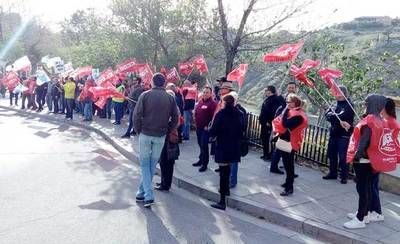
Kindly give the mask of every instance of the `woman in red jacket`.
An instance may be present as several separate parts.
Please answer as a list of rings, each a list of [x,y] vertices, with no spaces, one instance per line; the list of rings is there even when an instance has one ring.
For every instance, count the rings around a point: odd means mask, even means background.
[[[278,134],[274,139],[277,140],[276,147],[281,153],[284,166],[286,173],[286,181],[282,186],[285,190],[279,195],[286,196],[293,194],[294,170],[294,157],[296,152],[299,151],[304,137],[304,132],[308,124],[308,120],[303,108],[304,103],[300,97],[295,94],[289,94],[286,99],[287,106],[280,116],[279,116],[273,120],[273,131]]]

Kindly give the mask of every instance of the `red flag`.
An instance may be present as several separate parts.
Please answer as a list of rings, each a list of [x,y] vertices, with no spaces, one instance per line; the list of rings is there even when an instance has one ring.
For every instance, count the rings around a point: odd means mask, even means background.
[[[340,78],[342,76],[342,72],[339,70],[332,69],[328,68],[323,68],[318,71],[318,73],[321,78],[325,83],[328,87],[332,95],[336,97],[344,95],[340,89],[334,79],[336,78]]]
[[[160,69],[160,73],[164,75],[165,76],[167,76],[168,71],[163,65]]]
[[[178,63],[179,73],[182,74],[186,75],[186,76],[190,75],[194,68],[194,64],[190,61],[186,61],[188,62],[182,62]]]
[[[108,97],[100,97],[100,99],[98,99],[95,103],[95,105],[101,109],[103,109],[107,102]]]
[[[83,76],[87,76],[92,75],[92,66],[87,66],[85,67],[81,67],[74,71],[73,74],[70,75],[74,77],[74,78],[78,78],[79,79],[85,77]]]
[[[282,46],[270,53],[265,54],[263,57],[264,62],[266,63],[281,62],[294,61],[296,58],[302,47],[304,43],[305,42],[301,41],[300,42],[293,44],[283,44]]]
[[[208,69],[205,59],[203,55],[199,55],[193,58],[193,63],[196,67],[199,72],[201,73],[199,74],[207,73],[208,71]]]
[[[23,56],[14,62],[12,66],[13,67],[12,70],[16,72],[20,71],[27,72],[27,73],[31,71],[32,70],[32,66],[30,61],[28,57],[27,56]]]
[[[119,98],[125,98],[125,96],[121,93],[118,92],[115,87],[110,84],[109,86],[105,87],[98,86],[89,88],[88,90],[93,94],[93,98],[95,99],[104,97],[107,98],[111,96]],[[105,84],[107,84],[106,82]]]
[[[321,62],[320,60],[314,60],[316,61],[309,59],[305,59],[307,60],[304,60],[301,68],[305,70],[305,72],[308,72],[309,70],[318,66],[322,63]]]
[[[171,82],[171,83],[175,83],[179,81],[180,79],[180,77],[175,67],[174,67],[168,71],[165,76],[168,83]]]
[[[136,60],[132,58],[130,58],[117,65],[116,66],[116,71],[117,73],[126,74],[132,72],[134,72],[134,68],[133,68],[136,63]]]
[[[15,88],[21,81],[17,74],[14,72],[10,72],[3,78],[2,83],[7,87],[10,92],[12,92]]]
[[[248,64],[240,64],[239,67],[231,71],[227,76],[227,80],[233,81],[237,81],[240,88],[241,87],[242,87],[244,79],[248,69]]]
[[[103,83],[108,82],[115,85],[119,78],[115,74],[111,68],[108,68],[101,73],[96,81],[97,85],[102,86],[103,86]]]
[[[134,65],[132,69],[134,70],[134,72],[138,73],[142,80],[144,85],[150,85],[152,80],[153,74],[153,72],[149,65],[150,64],[144,63],[146,64],[138,64]]]
[[[308,79],[305,69],[300,68],[293,64],[292,64],[290,68],[290,69],[289,73],[295,77],[295,79],[299,81],[301,85],[302,84],[305,85],[309,87],[314,88],[315,86],[312,81]]]

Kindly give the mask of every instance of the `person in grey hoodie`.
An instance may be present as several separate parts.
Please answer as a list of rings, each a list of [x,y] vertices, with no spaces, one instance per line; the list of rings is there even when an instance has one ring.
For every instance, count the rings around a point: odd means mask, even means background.
[[[344,227],[350,229],[365,228],[369,207],[371,201],[372,189],[372,179],[373,171],[367,152],[370,145],[372,132],[370,127],[367,125],[363,125],[360,129],[360,136],[358,145],[356,149],[353,161],[353,165],[356,176],[356,186],[359,197],[358,210],[356,214],[349,214],[349,218],[354,217],[349,222],[344,223]],[[386,101],[386,97],[375,94],[371,94],[365,99],[366,110],[364,117],[371,115],[378,120],[382,120],[380,114],[385,107]]]
[[[164,87],[165,83],[165,77],[160,73],[155,73],[152,79],[152,89],[141,94],[134,110],[133,121],[134,129],[139,135],[139,159],[141,171],[141,178],[139,188],[136,194],[136,202],[144,202],[144,206],[148,209],[154,202],[152,179],[154,175],[156,166],[161,154],[162,149],[164,145],[166,135],[176,127],[178,123],[179,112],[174,98],[166,92]]]

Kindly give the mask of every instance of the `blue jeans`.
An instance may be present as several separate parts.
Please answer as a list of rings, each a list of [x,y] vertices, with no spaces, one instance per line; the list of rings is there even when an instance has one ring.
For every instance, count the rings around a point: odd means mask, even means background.
[[[114,109],[115,113],[115,121],[116,123],[120,123],[123,116],[123,103],[117,102],[113,102]]]
[[[235,162],[230,164],[230,186],[231,188],[236,186],[237,184],[238,165],[239,163],[237,162]]]
[[[376,174],[372,174],[371,182],[372,186],[372,190],[371,201],[370,210],[368,211],[374,211],[378,213],[378,214],[382,214],[380,199],[379,192],[379,173],[374,173]]]
[[[92,110],[92,103],[94,102],[90,101],[86,101],[88,102],[84,102],[84,118],[87,120],[92,120],[93,113]]]
[[[343,137],[330,137],[329,139],[328,146],[329,170],[329,175],[335,177],[337,177],[338,173],[338,162],[340,167],[341,171],[340,170],[341,179],[347,179],[348,177],[348,164],[346,163],[346,159],[347,149],[349,142],[349,138]]]
[[[189,140],[190,138],[190,130],[192,118],[193,114],[191,110],[185,110],[183,113],[184,119],[183,136],[183,137],[185,140]]]
[[[139,157],[141,172],[141,178],[139,187],[135,197],[144,197],[146,201],[150,200],[154,200],[152,180],[155,172],[156,165],[160,157],[162,149],[164,145],[165,141],[165,136],[160,137],[148,136],[141,133],[139,136]]]
[[[209,162],[209,132],[203,129],[197,129],[196,132],[197,136],[197,140],[200,150],[199,158],[199,162],[201,162],[203,166],[207,167],[207,166]]]

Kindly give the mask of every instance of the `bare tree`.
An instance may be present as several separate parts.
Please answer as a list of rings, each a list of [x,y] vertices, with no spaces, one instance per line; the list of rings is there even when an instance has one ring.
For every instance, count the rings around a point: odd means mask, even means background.
[[[258,51],[263,50],[271,46],[271,43],[265,43],[265,37],[278,26],[287,20],[293,17],[297,14],[301,14],[305,6],[309,5],[311,1],[302,3],[296,6],[290,5],[290,7],[286,7],[270,22],[266,25],[255,30],[250,28],[247,28],[250,15],[257,11],[264,11],[267,9],[274,7],[273,5],[256,9],[255,7],[259,0],[249,0],[247,6],[244,10],[238,27],[234,28],[228,26],[227,18],[222,0],[218,0],[218,7],[220,31],[223,43],[225,54],[225,71],[227,75],[232,70],[235,59],[239,52],[246,51]]]

